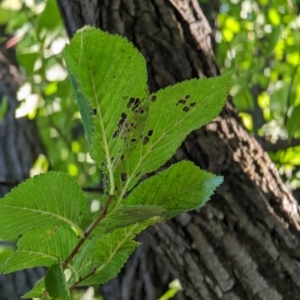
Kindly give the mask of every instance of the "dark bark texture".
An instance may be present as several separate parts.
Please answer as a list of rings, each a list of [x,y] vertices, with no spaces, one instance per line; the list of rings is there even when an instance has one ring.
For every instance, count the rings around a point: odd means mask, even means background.
[[[4,35],[4,26],[0,26],[0,36],[5,38],[5,41],[0,44],[0,102],[7,98],[8,104],[8,108],[4,118],[0,123],[0,183],[0,197],[2,197],[13,187],[15,182],[21,182],[28,178],[30,170],[42,148],[35,123],[26,118],[15,118],[15,111],[18,106],[18,102],[16,96],[17,89],[21,86],[23,80],[18,68],[16,60],[15,53],[12,48],[7,49],[7,42],[11,37]],[[33,269],[6,275],[0,275],[0,300],[19,300],[20,296],[27,292],[42,275],[43,273],[42,269]]]
[[[1,141],[0,148],[0,182],[4,181],[10,183],[19,182],[29,177],[29,172],[32,165],[37,157],[37,153],[36,149],[39,143],[36,143],[37,131],[34,122],[29,121],[27,118],[15,118],[15,111],[19,104],[16,98],[17,89],[22,85],[22,77],[18,69],[15,56],[13,49],[6,49],[6,44],[4,41],[0,46],[0,97],[1,101],[8,101],[8,108],[4,118],[0,124],[0,137]],[[0,197],[2,197],[10,188],[9,184],[6,186],[0,186]]]
[[[137,251],[118,278],[107,284],[103,289],[105,299],[157,299],[166,288],[166,283],[172,278],[179,278],[186,293],[179,294],[176,299],[300,299],[300,258],[299,241],[300,218],[298,205],[281,181],[273,164],[255,139],[251,137],[243,127],[230,101],[229,101],[219,117],[203,129],[193,132],[186,140],[176,154],[172,161],[188,159],[205,169],[224,176],[224,184],[219,188],[211,201],[201,210],[183,214],[167,223],[152,227],[142,235],[145,246]],[[148,65],[150,91],[152,91],[189,78],[219,75],[210,41],[212,31],[206,18],[196,0],[115,0],[111,1],[81,0],[57,0],[69,36],[85,24],[96,26],[110,32],[124,35],[138,47],[145,57]]]

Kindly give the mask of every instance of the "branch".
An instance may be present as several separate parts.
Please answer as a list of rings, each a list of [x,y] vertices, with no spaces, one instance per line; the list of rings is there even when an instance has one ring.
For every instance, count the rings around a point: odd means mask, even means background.
[[[99,223],[106,215],[108,207],[113,197],[113,195],[109,195],[104,207],[101,213],[98,217],[91,225],[86,231],[84,234],[84,237],[81,238],[76,246],[68,257],[63,263],[62,265],[64,270],[68,264],[73,258],[77,253],[81,246],[85,241],[87,238]]]
[[[95,228],[106,215],[108,207],[113,197],[113,195],[109,195],[104,207],[101,213],[98,217],[91,225],[86,231],[84,234],[84,237],[81,238],[71,253],[67,258],[62,264],[63,270],[65,270],[70,261],[71,261],[78,252],[80,248],[85,241]],[[78,284],[95,273],[96,269],[94,268],[92,271],[85,276],[81,278],[70,287],[70,289],[75,287]],[[41,300],[45,299],[48,293],[46,290],[42,295]]]
[[[103,187],[99,186],[95,187],[82,187],[82,190],[85,192],[97,192],[104,193],[104,191]]]
[[[256,136],[256,138],[260,144],[263,149],[268,152],[274,152],[282,150],[286,150],[293,147],[300,146],[300,139],[295,139],[289,140],[279,139],[274,143],[273,143],[264,137]]]
[[[2,180],[4,181],[0,181],[0,186],[14,187],[21,183],[21,182],[14,180],[16,181],[10,181]]]

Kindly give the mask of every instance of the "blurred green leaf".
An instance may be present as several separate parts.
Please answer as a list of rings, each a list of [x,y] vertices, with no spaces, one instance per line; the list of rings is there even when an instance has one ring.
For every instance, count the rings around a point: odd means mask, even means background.
[[[3,96],[0,103],[0,122],[2,121],[5,116],[6,113],[8,108],[8,100],[6,96]]]
[[[297,132],[300,133],[300,105],[296,105],[292,110],[291,116],[288,118],[287,123],[288,135],[290,139],[294,137],[294,136]]]
[[[274,84],[274,89],[270,97],[270,108],[274,111],[283,115],[285,114],[287,108],[286,106],[287,102],[289,85],[287,82],[281,81],[277,81],[275,85]]]
[[[18,12],[13,10],[2,8],[0,5],[0,24],[5,24],[13,18],[18,14]]]
[[[31,74],[32,74],[34,69],[34,65],[36,61],[40,56],[40,53],[34,52],[32,53],[20,53],[17,55],[19,64],[26,70],[26,73]]]
[[[40,16],[37,23],[37,29],[36,27],[37,33],[40,35],[44,30],[44,36],[46,35],[45,34],[49,35],[53,30],[58,29],[56,28],[62,24],[62,23],[57,3],[55,0],[48,0],[46,6],[46,7]]]

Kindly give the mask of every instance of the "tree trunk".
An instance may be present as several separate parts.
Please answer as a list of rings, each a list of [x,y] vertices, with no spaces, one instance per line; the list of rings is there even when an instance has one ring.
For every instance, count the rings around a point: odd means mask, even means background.
[[[105,299],[157,299],[166,288],[166,282],[172,278],[179,278],[186,294],[179,296],[183,299],[298,299],[300,294],[300,261],[299,241],[300,218],[298,205],[280,179],[274,166],[255,139],[251,137],[243,127],[230,101],[229,101],[219,117],[203,129],[193,132],[186,140],[176,154],[173,160],[188,159],[205,169],[224,176],[224,182],[210,202],[200,210],[183,214],[167,223],[151,227],[142,237],[146,246],[137,251],[118,278],[107,284],[103,289]],[[97,26],[109,32],[124,35],[138,47],[148,61],[149,83],[151,91],[194,77],[216,76],[218,72],[210,41],[211,30],[205,17],[196,0],[117,0],[113,1],[57,0],[68,32],[69,36],[85,24]]]
[[[21,85],[23,80],[18,68],[16,60],[15,53],[12,48],[7,49],[7,42],[11,37],[4,36],[5,27],[0,25],[0,37],[7,38],[0,45],[0,101],[8,101],[8,107],[4,119],[0,121],[0,197],[2,197],[15,185],[14,182],[19,182],[23,181],[29,177],[30,170],[42,148],[37,129],[34,122],[26,118],[15,118],[15,111],[18,105],[16,94],[17,90]],[[0,300],[19,300],[20,296],[29,291],[35,283],[44,273],[41,268],[33,269],[6,275],[0,275]]]

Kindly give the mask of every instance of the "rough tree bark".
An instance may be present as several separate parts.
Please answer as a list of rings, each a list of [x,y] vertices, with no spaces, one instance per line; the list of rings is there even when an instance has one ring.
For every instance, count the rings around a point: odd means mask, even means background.
[[[229,100],[219,118],[201,130],[193,132],[186,140],[175,156],[174,160],[187,158],[209,171],[224,175],[225,181],[211,201],[201,210],[181,215],[167,223],[152,227],[142,237],[146,244],[145,248],[134,255],[119,277],[103,288],[106,299],[157,299],[161,292],[167,279],[175,276],[179,278],[187,294],[180,297],[186,299],[298,299],[300,294],[300,253],[299,249],[300,229],[300,218],[298,205],[281,181],[276,170],[267,155],[243,127]],[[70,37],[85,24],[96,26],[112,33],[117,33],[125,36],[139,48],[146,58],[148,64],[149,84],[152,91],[189,78],[219,75],[210,41],[211,30],[205,17],[196,0],[116,0],[112,1],[80,0],[57,0],[68,33]]]
[[[0,103],[5,98],[8,102],[8,109],[3,120],[0,123],[0,197],[2,197],[13,187],[15,182],[21,182],[28,178],[30,170],[36,159],[39,153],[43,151],[36,126],[34,122],[25,117],[16,119],[15,116],[15,111],[18,106],[18,102],[16,96],[17,89],[21,86],[23,80],[18,68],[14,50],[13,48],[7,48],[8,41],[12,41],[13,37],[5,36],[5,26],[0,26],[0,37],[5,38],[0,45]],[[20,296],[27,292],[43,274],[42,269],[33,269],[6,275],[0,275],[0,300],[19,300]]]

